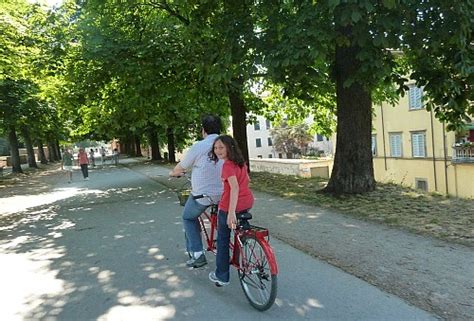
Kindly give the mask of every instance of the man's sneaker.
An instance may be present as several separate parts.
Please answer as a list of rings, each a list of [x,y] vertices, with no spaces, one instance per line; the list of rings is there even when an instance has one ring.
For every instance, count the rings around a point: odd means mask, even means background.
[[[207,264],[207,262],[206,258],[204,254],[202,254],[197,258],[192,258],[186,262],[186,264],[188,267],[197,268],[201,267]]]
[[[220,280],[216,277],[215,272],[210,272],[209,275],[209,280],[213,282],[216,286],[220,287],[224,286],[229,285],[230,281],[226,282]]]

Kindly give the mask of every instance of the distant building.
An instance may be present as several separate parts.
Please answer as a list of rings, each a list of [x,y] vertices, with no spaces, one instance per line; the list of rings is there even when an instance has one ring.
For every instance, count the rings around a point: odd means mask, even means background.
[[[271,121],[262,116],[256,116],[256,122],[252,124],[247,124],[247,135],[249,155],[250,158],[287,158],[287,154],[276,151],[273,145],[273,139],[270,132],[272,125]],[[313,142],[309,146],[322,152],[327,156],[333,156],[333,144],[331,140],[321,135],[318,134],[314,136]]]
[[[474,141],[474,123],[466,124],[467,131],[463,137],[456,137],[456,133],[446,131],[446,125],[437,120],[432,112],[427,111],[422,104],[423,90],[411,84],[408,95],[401,97],[398,105],[394,107],[385,103],[374,107],[375,116],[373,120],[372,148],[375,177],[377,181],[394,183],[409,186],[430,192],[435,192],[462,197],[474,198],[474,143],[469,145],[469,140]]]

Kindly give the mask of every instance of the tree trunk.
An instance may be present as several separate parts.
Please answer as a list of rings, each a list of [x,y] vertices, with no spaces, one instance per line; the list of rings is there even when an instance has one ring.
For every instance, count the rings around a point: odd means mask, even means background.
[[[148,138],[151,149],[151,159],[154,160],[161,160],[163,159],[160,152],[160,148],[158,136],[156,130],[152,127],[148,129]]]
[[[136,141],[136,136],[134,135],[130,135],[128,140],[129,148],[129,155],[132,157],[136,157],[137,154],[136,153],[137,147],[135,143]]]
[[[21,166],[21,164],[18,145],[18,141],[15,128],[12,124],[9,128],[8,138],[10,146],[10,151],[12,166],[12,172],[15,173],[23,173]]]
[[[62,160],[62,155],[59,142],[57,139],[55,142],[55,148],[57,156],[57,160],[60,161]]]
[[[22,126],[22,136],[23,136],[27,151],[28,166],[31,168],[38,168],[36,162],[34,150],[31,140],[28,128],[26,126]]]
[[[48,152],[50,149],[49,155],[51,163],[52,162],[56,162],[60,160],[60,156],[59,155],[60,153],[57,146],[57,141],[53,138],[52,137],[48,143]]]
[[[131,140],[130,136],[128,136],[120,139],[121,142],[124,150],[123,153],[129,155],[129,156],[133,156],[131,144]]]
[[[248,144],[247,140],[246,121],[246,112],[245,103],[243,97],[243,81],[241,77],[233,82],[233,85],[228,86],[228,95],[231,108],[232,120],[233,135],[239,146],[242,152],[244,158],[250,170],[249,161]]]
[[[54,156],[54,144],[52,144],[49,140],[47,145],[48,147],[48,158],[49,162],[53,162],[55,161]]]
[[[37,140],[38,153],[38,157],[41,163],[42,164],[46,164],[48,163],[44,150],[43,146],[43,142],[41,140]]]
[[[175,153],[175,145],[174,134],[172,128],[167,128],[167,136],[168,154],[168,160],[170,163],[174,163],[176,162]]]
[[[141,157],[143,156],[142,154],[141,147],[141,143],[139,135],[135,135],[135,139],[136,155],[137,157]]]
[[[344,86],[345,81],[358,72],[360,64],[356,57],[359,51],[358,46],[352,45],[345,47],[337,46],[335,61],[337,105],[337,140],[333,171],[325,191],[337,194],[350,193],[362,193],[375,190],[375,185],[371,147],[372,113],[370,92],[359,82],[355,81],[348,87]],[[346,26],[338,30],[345,36],[352,40],[352,26]]]

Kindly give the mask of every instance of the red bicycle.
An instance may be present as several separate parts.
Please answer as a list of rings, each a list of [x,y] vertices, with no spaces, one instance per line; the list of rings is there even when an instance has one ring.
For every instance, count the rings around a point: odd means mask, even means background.
[[[275,300],[277,292],[277,282],[278,268],[274,252],[269,243],[269,231],[265,228],[252,225],[248,221],[252,219],[252,214],[248,212],[237,214],[237,227],[231,236],[230,247],[231,255],[230,264],[237,269],[240,283],[244,293],[250,304],[256,309],[260,311],[264,311],[270,308],[273,304]],[[218,208],[217,204],[212,204],[199,216],[199,221],[206,250],[215,254],[216,252],[217,228],[217,218]],[[180,204],[184,206],[186,200],[189,195],[188,191],[180,191],[178,194],[180,200]],[[211,201],[209,197],[205,195],[194,195],[194,199],[206,198]]]

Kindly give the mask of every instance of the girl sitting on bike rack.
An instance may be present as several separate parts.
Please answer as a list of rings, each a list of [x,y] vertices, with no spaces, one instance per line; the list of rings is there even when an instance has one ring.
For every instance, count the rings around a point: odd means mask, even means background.
[[[229,270],[230,266],[229,245],[231,229],[236,229],[237,221],[236,214],[247,211],[253,206],[254,200],[253,194],[249,188],[249,178],[246,164],[241,152],[234,138],[228,135],[220,135],[214,142],[213,147],[209,155],[211,159],[216,162],[220,159],[224,160],[221,177],[224,185],[224,191],[221,199],[219,203],[216,266],[216,271],[209,274],[209,279],[218,286],[228,285],[230,276]]]

